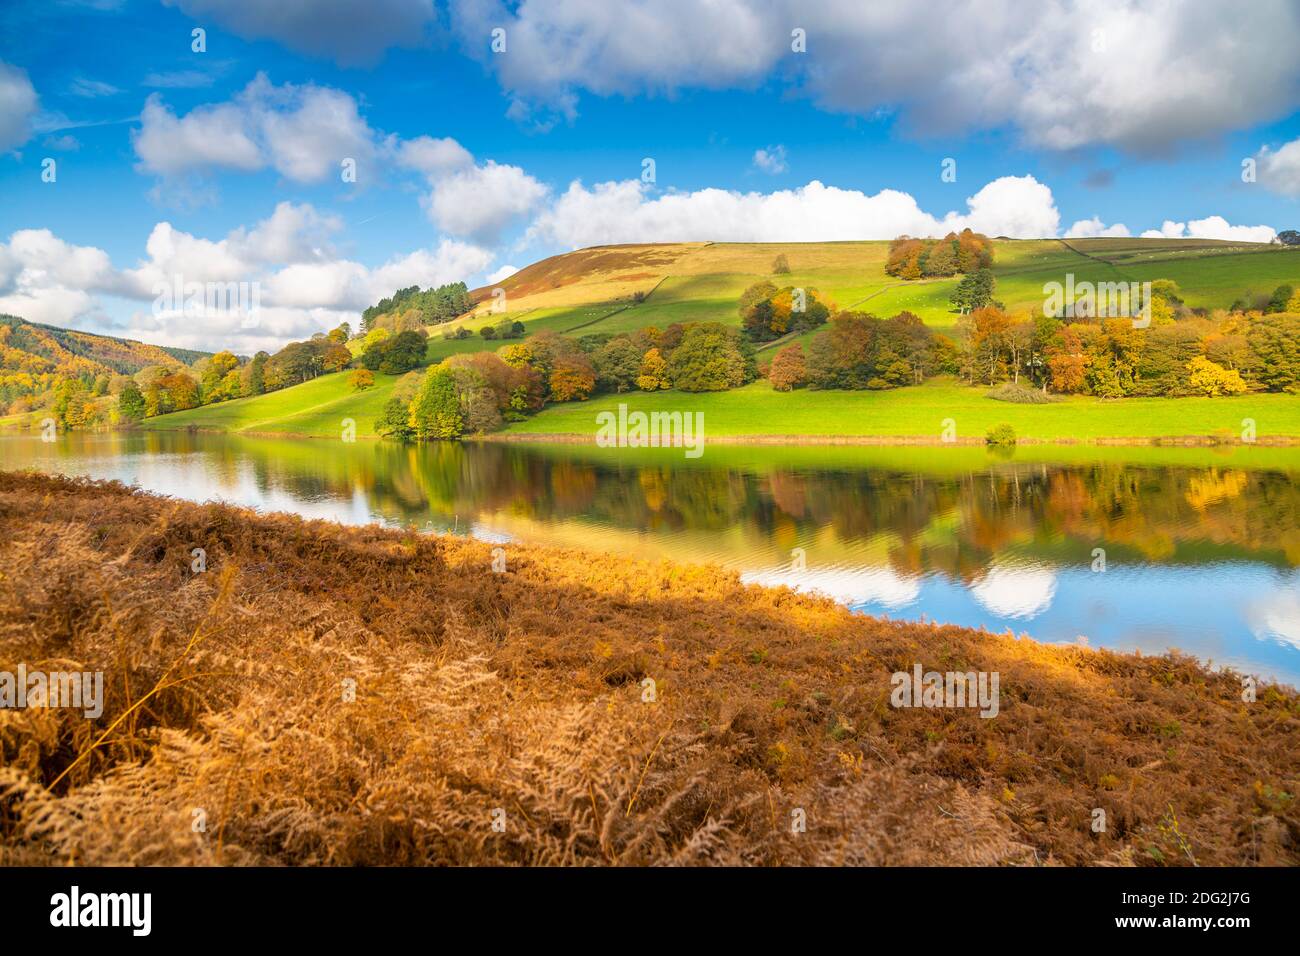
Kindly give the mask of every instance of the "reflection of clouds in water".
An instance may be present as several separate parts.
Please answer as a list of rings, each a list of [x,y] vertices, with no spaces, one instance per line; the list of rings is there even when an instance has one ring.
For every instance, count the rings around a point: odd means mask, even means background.
[[[903,607],[917,600],[921,589],[921,576],[903,576],[888,568],[855,569],[843,568],[812,569],[801,571],[792,571],[787,567],[772,570],[744,572],[741,576],[744,582],[769,586],[787,586],[795,590],[821,594],[848,605],[875,604],[894,609]]]
[[[1026,569],[993,567],[975,584],[970,587],[970,591],[975,600],[987,610],[1002,617],[1015,618],[1032,618],[1044,612],[1051,604],[1056,592],[1057,576],[1055,572],[1044,569]]]
[[[1294,584],[1288,588],[1282,588],[1263,599],[1252,603],[1246,608],[1246,615],[1254,635],[1258,639],[1290,644],[1300,649],[1300,584]]]

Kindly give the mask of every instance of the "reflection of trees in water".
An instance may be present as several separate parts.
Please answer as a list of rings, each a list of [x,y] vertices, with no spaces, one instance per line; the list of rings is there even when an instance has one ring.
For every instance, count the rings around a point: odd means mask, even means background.
[[[888,535],[890,562],[899,572],[945,571],[964,579],[981,572],[998,556],[1050,557],[1063,563],[1087,564],[1093,547],[1106,547],[1109,560],[1152,559],[1194,562],[1236,556],[1300,566],[1300,490],[1287,473],[1226,467],[1158,467],[1109,462],[1075,465],[994,462],[988,470],[934,476],[880,467],[855,471],[775,468],[765,472],[663,462],[590,462],[575,454],[495,443],[404,446],[387,442],[343,443],[240,440],[208,435],[144,433],[124,437],[120,452],[171,453],[202,452],[209,465],[232,480],[250,464],[258,486],[302,497],[350,497],[361,488],[377,514],[419,523],[431,516],[500,511],[539,521],[586,520],[637,531],[737,531],[785,550],[812,533],[829,529],[847,546]]]

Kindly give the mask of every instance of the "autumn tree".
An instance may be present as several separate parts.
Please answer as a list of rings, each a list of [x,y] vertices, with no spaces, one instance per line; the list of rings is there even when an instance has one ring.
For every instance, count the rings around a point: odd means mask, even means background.
[[[349,349],[344,345],[334,342],[322,354],[322,367],[327,372],[335,372],[343,370],[351,364],[353,356]]]
[[[769,378],[775,391],[787,392],[806,383],[807,371],[803,349],[796,341],[780,349],[774,356],[769,374]]]
[[[1194,392],[1210,396],[1235,395],[1244,393],[1247,389],[1247,385],[1236,370],[1229,370],[1199,355],[1188,363],[1189,385]]]
[[[590,360],[581,352],[571,352],[559,355],[553,360],[552,367],[548,380],[550,398],[554,401],[561,402],[573,400],[585,400],[595,388],[595,371]]]
[[[643,391],[665,390],[671,388],[671,383],[668,377],[668,367],[658,348],[649,348],[642,358],[637,376],[635,380],[637,387]]]

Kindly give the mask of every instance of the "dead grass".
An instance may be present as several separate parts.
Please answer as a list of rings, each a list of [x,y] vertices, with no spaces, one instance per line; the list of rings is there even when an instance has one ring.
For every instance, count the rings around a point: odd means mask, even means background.
[[[68,710],[0,710],[0,864],[1191,864],[1293,864],[1299,861],[1300,705],[1294,692],[1264,686],[1253,705],[1241,702],[1239,680],[1176,657],[1141,657],[853,615],[829,601],[740,584],[729,572],[539,548],[507,547],[507,573],[492,574],[490,545],[177,502],[111,484],[0,473],[0,667],[104,670],[107,704],[97,721]],[[891,708],[888,676],[917,662],[938,670],[997,670],[1001,676],[1001,713]],[[207,550],[207,572],[190,572],[192,548]],[[1093,807],[1107,810],[1107,832],[1091,832]],[[793,811],[806,813],[807,832],[791,833]],[[655,680],[657,701],[642,702],[644,678]]]

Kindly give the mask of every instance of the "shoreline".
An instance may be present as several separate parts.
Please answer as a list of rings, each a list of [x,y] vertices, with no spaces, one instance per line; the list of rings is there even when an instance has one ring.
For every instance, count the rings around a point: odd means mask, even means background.
[[[0,669],[54,657],[105,676],[106,704],[97,724],[65,711],[17,712],[6,747],[11,811],[0,823],[0,863],[369,865],[706,862],[744,864],[1300,865],[1300,809],[1288,798],[1300,773],[1300,695],[1286,686],[1262,682],[1248,703],[1236,672],[1213,670],[1177,652],[1156,657],[857,614],[827,598],[741,582],[733,571],[546,546],[505,544],[316,520],[155,496],[117,483],[0,472],[0,566],[0,608],[12,623],[0,648]],[[893,703],[890,678],[917,668],[999,675],[997,713]],[[190,809],[221,807],[224,842],[193,840]],[[151,691],[152,701],[99,749],[90,740]],[[808,830],[794,837],[774,824],[794,807],[806,812]],[[506,807],[512,824],[502,835],[488,829],[492,807]],[[52,844],[39,828],[51,812],[64,822]],[[1108,833],[1094,831],[1095,807],[1114,822]],[[293,838],[276,822],[293,806]]]
[[[901,447],[987,446],[985,438],[977,436],[959,436],[950,441],[926,435],[828,435],[730,434],[705,438],[705,444],[768,446],[838,445],[842,446]],[[1266,435],[1249,442],[1217,435],[1198,435],[1066,437],[1017,437],[1016,445],[1054,446],[1145,447],[1257,447],[1279,448],[1300,447],[1300,436]],[[309,433],[242,431],[189,425],[181,428],[119,427],[94,430],[98,432],[158,432],[227,435],[245,438],[336,441],[337,437]],[[591,434],[563,433],[497,432],[463,436],[458,441],[483,442],[598,445],[595,429]],[[354,442],[386,441],[383,436],[358,435]],[[32,434],[14,428],[0,434]],[[644,447],[683,447],[678,443]]]

